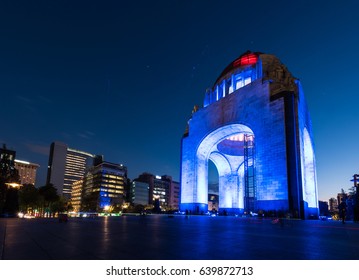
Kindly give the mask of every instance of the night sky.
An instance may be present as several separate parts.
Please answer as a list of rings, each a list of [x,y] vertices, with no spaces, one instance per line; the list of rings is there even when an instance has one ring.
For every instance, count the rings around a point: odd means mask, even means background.
[[[38,187],[45,183],[50,143],[56,140],[67,143],[69,147],[105,156],[105,160],[126,165],[132,180],[145,171],[159,175],[168,174],[179,180],[181,138],[194,105],[202,105],[206,88],[211,87],[218,76],[229,63],[247,50],[257,51],[276,55],[302,83],[312,118],[317,166],[319,198],[325,200],[352,186],[351,176],[359,171],[359,93],[358,89],[359,5],[357,1],[203,1],[32,1],[0,0],[0,109],[1,119],[0,142],[17,151],[17,158],[40,164],[37,179]]]

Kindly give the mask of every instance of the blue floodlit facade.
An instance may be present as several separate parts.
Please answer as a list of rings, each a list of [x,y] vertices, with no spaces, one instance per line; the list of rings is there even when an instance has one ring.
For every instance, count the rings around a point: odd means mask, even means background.
[[[318,216],[318,199],[315,157],[311,121],[301,84],[274,55],[255,53],[247,51],[227,66],[216,81],[213,87],[206,92],[202,108],[195,107],[182,140],[181,155],[181,210],[196,213],[208,212],[208,161],[212,161],[217,168],[219,189],[219,212],[224,211],[229,214],[239,214],[260,211],[280,211],[302,219]]]
[[[112,163],[101,160],[96,166],[89,168],[83,179],[83,185],[81,209],[85,211],[96,211],[100,212],[109,208],[110,207],[118,207],[122,206],[124,199],[125,186],[127,182],[127,167],[121,164]]]

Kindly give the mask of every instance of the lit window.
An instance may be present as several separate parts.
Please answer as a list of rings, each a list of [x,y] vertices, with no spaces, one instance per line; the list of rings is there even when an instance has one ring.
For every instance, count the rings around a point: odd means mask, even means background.
[[[251,83],[251,77],[247,77],[244,81],[244,85],[249,85],[247,84]]]
[[[232,85],[230,85],[229,88],[229,94],[233,92],[234,90]]]
[[[243,80],[241,79],[240,79],[236,81],[236,89],[238,89],[244,86]]]

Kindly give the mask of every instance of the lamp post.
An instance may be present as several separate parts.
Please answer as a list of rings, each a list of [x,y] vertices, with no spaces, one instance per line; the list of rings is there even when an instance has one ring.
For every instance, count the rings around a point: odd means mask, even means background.
[[[353,180],[352,181],[354,182],[355,196],[354,214],[354,222],[359,222],[359,176],[358,174],[354,174],[353,176]]]

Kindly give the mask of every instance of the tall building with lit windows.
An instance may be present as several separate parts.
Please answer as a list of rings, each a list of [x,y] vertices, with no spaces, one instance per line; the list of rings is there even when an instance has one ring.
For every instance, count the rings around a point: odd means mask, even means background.
[[[81,179],[73,183],[72,187],[71,202],[72,207],[74,212],[79,212],[81,208],[82,196],[83,183],[83,179]]]
[[[26,184],[30,184],[35,185],[36,181],[36,176],[37,170],[40,166],[37,164],[26,161],[20,160],[16,160],[15,158],[14,165],[15,167],[18,171],[20,182],[22,185]]]
[[[104,161],[89,169],[85,175],[83,180],[83,184],[81,208],[85,211],[100,211],[107,210],[111,207],[120,208],[124,201],[124,192],[127,181],[127,168],[122,164],[117,164]]]
[[[53,184],[57,190],[58,194],[70,199],[71,195],[72,188],[72,184],[77,181],[83,178],[85,174],[86,169],[93,166],[95,155],[83,151],[77,150],[70,148],[65,144],[60,142],[53,142],[50,147],[50,152],[46,184]]]

